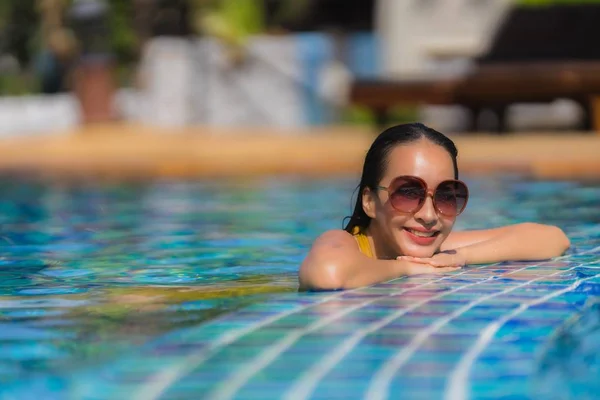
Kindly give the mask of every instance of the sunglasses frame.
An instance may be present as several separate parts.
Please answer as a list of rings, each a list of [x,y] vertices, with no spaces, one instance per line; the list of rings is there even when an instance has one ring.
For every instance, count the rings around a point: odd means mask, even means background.
[[[404,213],[409,213],[413,214],[417,212],[422,208],[426,201],[427,197],[431,197],[434,208],[438,214],[449,217],[458,217],[465,209],[469,199],[469,190],[467,185],[462,180],[452,179],[441,181],[434,189],[430,189],[425,181],[420,177],[409,175],[402,175],[393,179],[388,187],[380,186],[376,186],[376,189],[386,191],[388,194],[390,205],[397,211]],[[389,188],[399,179],[405,179],[419,182],[425,190],[426,195],[419,201],[419,205],[412,211],[400,210],[396,208],[391,200],[393,193]],[[461,209],[455,214],[447,214],[441,211],[439,207],[436,205],[435,194],[438,188],[443,184],[448,183],[458,183],[463,185],[466,191],[466,199]]]

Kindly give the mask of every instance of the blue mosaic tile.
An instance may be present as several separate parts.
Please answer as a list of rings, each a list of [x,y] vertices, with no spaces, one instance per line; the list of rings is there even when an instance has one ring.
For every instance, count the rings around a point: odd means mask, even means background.
[[[564,275],[561,282],[558,272],[544,267],[541,274],[519,271],[528,264],[520,264],[519,268],[506,272],[478,269],[484,279],[470,280],[459,274],[441,284],[421,279],[406,279],[403,293],[391,296],[387,291],[335,294],[319,297],[320,302],[305,303],[299,308],[281,308],[281,302],[275,304],[273,314],[266,303],[261,305],[262,313],[247,311],[228,316],[196,329],[223,336],[228,330],[249,329],[239,337],[202,357],[200,365],[191,365],[183,376],[173,381],[168,392],[175,398],[191,398],[192,394],[210,393],[223,382],[230,382],[236,388],[237,398],[257,398],[266,393],[265,398],[283,396],[300,383],[306,384],[310,398],[342,398],[368,392],[370,383],[365,377],[381,381],[390,395],[403,393],[409,398],[440,397],[446,390],[474,394],[472,398],[529,398],[528,386],[535,367],[535,355],[553,331],[580,307],[594,285],[588,282],[597,277],[589,271],[580,276]],[[191,343],[162,347],[174,366],[193,352],[206,352],[211,342],[205,334],[188,335],[176,338]],[[145,371],[150,378],[162,370],[150,360],[150,371],[138,370],[134,376],[131,371],[115,376],[122,385],[143,385]],[[262,314],[272,319],[265,325],[252,330]],[[204,342],[203,348],[190,345],[201,338]],[[481,336],[494,326],[493,337]],[[134,357],[138,364],[145,357],[143,352]],[[157,350],[149,345],[147,355]],[[377,288],[398,286],[387,284]],[[278,312],[285,314],[277,319]]]
[[[1,250],[0,316],[3,320],[0,346],[0,398],[37,399],[253,399],[418,399],[482,399],[595,398],[600,390],[597,373],[600,360],[598,307],[593,304],[600,291],[600,215],[598,187],[572,182],[537,182],[506,178],[473,180],[474,196],[465,227],[470,228],[534,219],[560,225],[568,232],[573,245],[566,256],[551,260],[506,262],[483,266],[470,266],[446,275],[420,275],[350,291],[295,294],[297,268],[314,235],[328,228],[339,215],[319,210],[322,199],[347,204],[347,195],[329,181],[317,190],[274,183],[274,189],[224,191],[202,184],[192,191],[187,184],[167,183],[147,190],[152,194],[140,204],[138,191],[124,193],[135,198],[116,207],[112,197],[83,191],[75,209],[62,220],[60,206],[51,199],[35,213],[17,211],[31,200],[17,197],[0,213],[2,236],[9,239]],[[145,311],[134,304],[116,328],[122,328],[119,338],[149,330],[114,350],[112,357],[100,357],[114,346],[109,335],[102,347],[86,346],[88,364],[60,363],[69,359],[73,341],[97,340],[103,333],[98,333],[113,316],[110,311],[85,321],[97,324],[78,337],[71,313],[86,315],[103,311],[104,293],[128,286],[159,299],[182,286],[190,292],[164,304],[165,309]],[[243,305],[232,300],[246,297],[238,289],[259,289],[267,285],[278,291]],[[497,193],[499,184],[507,201],[477,197],[476,193]],[[194,201],[187,203],[177,193],[182,190],[192,192]],[[109,212],[102,214],[88,204],[99,201]],[[21,231],[22,221],[46,219],[41,225],[34,222]],[[257,198],[250,202],[231,202],[235,196]],[[208,295],[214,287],[230,290],[213,297]],[[287,214],[279,219],[272,208],[283,207]],[[170,322],[164,328],[151,331],[164,320]],[[84,225],[98,233],[77,229]],[[61,367],[76,365],[62,374]],[[20,329],[7,327],[5,319]],[[42,258],[61,263],[48,264]],[[142,316],[136,325],[130,320]]]

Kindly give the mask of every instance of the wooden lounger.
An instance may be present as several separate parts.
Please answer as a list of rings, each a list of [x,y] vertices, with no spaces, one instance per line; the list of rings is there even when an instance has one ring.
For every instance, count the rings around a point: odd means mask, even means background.
[[[507,107],[514,103],[536,103],[549,102],[563,98],[571,99],[579,103],[586,113],[583,129],[593,129],[600,134],[600,62],[565,62],[563,63],[518,63],[486,65],[463,77],[450,79],[411,81],[391,80],[358,80],[353,86],[351,93],[351,101],[369,108],[375,113],[378,124],[383,125],[387,123],[388,112],[392,107],[400,105],[420,105],[425,104],[448,105],[454,104],[464,106],[471,110],[474,118],[482,109],[490,109],[496,112],[500,122],[498,130],[505,131],[504,117]],[[472,129],[476,128],[473,122]]]
[[[479,59],[474,70],[460,77],[419,80],[356,80],[351,91],[351,102],[369,108],[376,114],[378,124],[386,124],[388,111],[396,105],[451,104],[462,105],[473,111],[473,121],[481,109],[490,109],[496,112],[499,118],[498,131],[505,131],[504,115],[508,106],[514,103],[549,102],[562,98],[572,99],[581,105],[586,114],[583,129],[593,129],[600,134],[600,49],[591,38],[600,37],[600,4],[577,5],[534,8],[516,8],[511,11],[497,34],[488,53]],[[473,123],[471,129],[477,128]]]

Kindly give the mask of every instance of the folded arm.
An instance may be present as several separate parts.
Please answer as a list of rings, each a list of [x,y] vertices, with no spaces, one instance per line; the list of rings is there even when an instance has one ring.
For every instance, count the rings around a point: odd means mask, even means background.
[[[478,264],[520,260],[524,261],[546,259],[552,258],[563,254],[570,246],[569,240],[562,230],[558,227],[533,223],[523,223],[494,229],[451,233],[442,246],[441,251],[455,250],[464,260],[466,264]]]
[[[331,290],[357,288],[395,279],[403,276],[422,273],[436,273],[456,270],[456,267],[435,266],[404,260],[383,260],[370,258],[361,253],[355,239],[345,231],[335,230],[324,233],[316,240],[300,268],[299,275],[300,290]]]

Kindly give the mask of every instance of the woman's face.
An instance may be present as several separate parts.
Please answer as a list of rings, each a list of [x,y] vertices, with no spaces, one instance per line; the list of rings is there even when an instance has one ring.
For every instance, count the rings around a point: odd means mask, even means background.
[[[449,234],[454,224],[456,217],[450,217],[439,214],[434,207],[432,196],[427,197],[422,207],[414,213],[404,213],[394,209],[390,203],[388,192],[384,190],[373,191],[366,189],[363,198],[363,208],[372,220],[369,227],[374,238],[379,257],[394,257],[400,255],[419,257],[431,257],[440,247]],[[387,188],[396,177],[407,175],[419,177],[425,181],[429,190],[433,191],[442,181],[454,179],[454,168],[451,156],[444,148],[424,139],[413,143],[395,146],[389,154],[386,171],[379,185]]]

